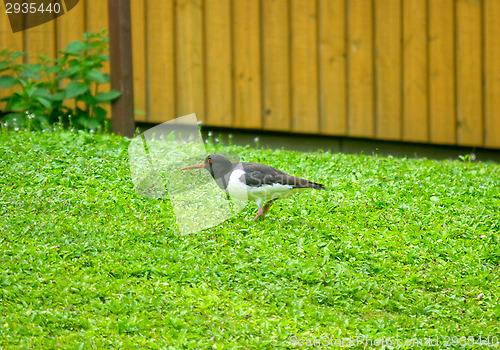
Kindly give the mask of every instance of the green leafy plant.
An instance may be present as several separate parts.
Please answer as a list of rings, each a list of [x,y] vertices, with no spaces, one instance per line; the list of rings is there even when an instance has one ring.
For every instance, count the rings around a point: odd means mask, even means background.
[[[28,122],[38,129],[43,127],[43,125],[50,124],[51,116],[54,114],[59,115],[62,111],[62,100],[58,103],[51,95],[51,84],[44,65],[40,63],[28,64],[16,63],[24,53],[12,53],[5,50],[0,51],[1,58],[0,65],[0,72],[7,71],[11,74],[5,74],[0,76],[0,88],[5,88],[18,87],[10,95],[1,99],[6,102],[4,120],[8,126],[14,127],[18,127]]]
[[[19,128],[26,125],[35,129],[41,129],[56,122],[60,121],[65,125],[72,125],[79,129],[95,129],[101,126],[105,125],[107,112],[104,106],[121,95],[117,90],[100,91],[101,86],[109,82],[109,75],[101,71],[105,62],[109,60],[107,53],[108,47],[108,39],[103,31],[91,33],[85,33],[82,41],[72,41],[58,57],[51,59],[41,55],[39,62],[28,64],[18,62],[24,53],[11,52],[4,49],[0,53],[0,88],[16,88],[13,92],[0,100],[6,102],[3,119],[6,126]]]

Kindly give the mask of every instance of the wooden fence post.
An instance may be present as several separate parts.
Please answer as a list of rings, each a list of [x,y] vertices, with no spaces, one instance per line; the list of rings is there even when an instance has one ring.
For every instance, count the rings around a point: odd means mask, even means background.
[[[111,81],[111,88],[120,91],[122,95],[112,103],[111,109],[112,117],[112,131],[117,134],[130,137],[133,136],[135,130],[134,111],[133,79],[132,60],[131,26],[130,5],[130,0],[108,0],[109,28],[110,67]]]

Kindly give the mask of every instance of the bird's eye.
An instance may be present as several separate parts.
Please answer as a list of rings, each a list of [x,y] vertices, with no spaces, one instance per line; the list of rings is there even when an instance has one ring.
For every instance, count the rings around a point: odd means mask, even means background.
[[[208,162],[211,164],[212,163],[212,159],[210,158],[208,158]]]

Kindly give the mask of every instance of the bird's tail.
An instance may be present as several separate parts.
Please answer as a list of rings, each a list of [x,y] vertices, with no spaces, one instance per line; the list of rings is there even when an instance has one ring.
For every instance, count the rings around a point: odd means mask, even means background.
[[[310,182],[310,188],[321,190],[326,190],[326,187],[323,185],[318,183],[312,182]]]
[[[312,182],[312,181],[300,178],[296,178],[295,185],[294,187],[297,188],[308,188],[321,190],[325,190],[327,188],[323,185],[318,183]]]
[[[298,189],[308,189],[308,188],[321,190],[325,190],[327,188],[321,184],[313,182],[309,180],[289,175],[285,174],[284,174],[283,178],[280,180],[282,180],[281,184],[291,185],[293,188]]]

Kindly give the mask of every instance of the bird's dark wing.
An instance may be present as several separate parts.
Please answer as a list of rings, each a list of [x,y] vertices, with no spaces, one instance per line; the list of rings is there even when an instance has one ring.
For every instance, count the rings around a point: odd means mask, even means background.
[[[255,187],[268,184],[271,185],[275,183],[292,186],[294,188],[302,188],[325,189],[323,185],[290,175],[269,166],[251,163],[242,163],[244,168],[245,172],[239,179],[244,182],[249,186],[255,186]]]

